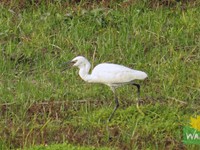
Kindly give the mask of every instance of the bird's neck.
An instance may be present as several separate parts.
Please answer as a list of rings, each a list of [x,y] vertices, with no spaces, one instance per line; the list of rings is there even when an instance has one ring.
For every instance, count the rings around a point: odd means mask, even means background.
[[[84,65],[85,66],[80,67],[79,74],[81,78],[85,81],[89,82],[89,81],[91,77],[91,74],[90,76],[89,71],[91,67],[90,63],[89,62]]]

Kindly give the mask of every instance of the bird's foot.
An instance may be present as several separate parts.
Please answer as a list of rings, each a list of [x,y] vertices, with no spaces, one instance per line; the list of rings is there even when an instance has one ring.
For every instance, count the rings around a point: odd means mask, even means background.
[[[108,137],[108,141],[111,142],[112,142],[113,138],[109,135]]]
[[[144,116],[145,115],[141,109],[140,110],[139,103],[137,102],[136,106],[139,113]]]
[[[141,99],[140,98],[137,102],[139,106],[140,105],[144,104],[145,101]]]

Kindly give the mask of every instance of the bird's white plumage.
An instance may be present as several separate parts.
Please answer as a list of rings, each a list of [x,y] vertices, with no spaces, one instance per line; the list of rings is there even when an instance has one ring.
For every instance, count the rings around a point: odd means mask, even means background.
[[[79,74],[82,79],[88,82],[98,83],[102,83],[107,85],[111,87],[114,86],[119,86],[131,82],[136,79],[141,80],[145,79],[147,76],[148,75],[144,72],[136,70],[131,69],[122,65],[115,64],[109,63],[103,63],[98,65],[93,69],[91,74],[89,74],[90,66],[91,66],[89,62],[85,57],[82,56],[78,56],[72,60],[75,64],[73,65],[79,67]]]
[[[99,82],[97,83],[112,84],[121,84],[130,82],[137,79],[145,79],[147,77],[146,73],[145,73],[141,71],[134,70],[124,66],[115,64],[105,63],[104,63],[97,65],[92,71],[91,76],[95,77],[95,81]]]

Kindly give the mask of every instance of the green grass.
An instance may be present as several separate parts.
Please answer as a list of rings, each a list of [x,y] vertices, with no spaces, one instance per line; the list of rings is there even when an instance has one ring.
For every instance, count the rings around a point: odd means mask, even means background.
[[[114,2],[109,8],[99,4],[91,5],[88,9],[76,4],[66,6],[62,3],[44,4],[20,8],[14,2],[9,5],[0,5],[0,104],[1,108],[0,115],[0,145],[3,149],[10,148],[16,148],[33,147],[33,149],[54,149],[67,142],[70,148],[91,149],[97,148],[132,149],[176,149],[198,149],[196,145],[183,145],[182,140],[182,127],[189,125],[190,117],[199,115],[200,80],[200,10],[198,5],[184,9],[177,5],[172,8],[166,7],[155,8],[147,7],[143,2],[126,6]],[[142,87],[141,99],[145,102],[140,107],[146,116],[142,116],[136,109],[136,89],[129,86],[118,88],[120,106],[111,122],[106,125],[106,121],[114,106],[113,95],[109,88],[103,85],[84,83],[77,74],[77,69],[72,69],[62,72],[61,64],[72,59],[78,55],[83,55],[89,59],[93,67],[102,62],[111,62],[125,65],[148,73],[148,81],[137,81]],[[110,133],[113,137],[112,141],[108,141],[107,126],[109,126]],[[37,146],[41,144],[46,145],[56,144],[48,148]]]
[[[68,149],[73,150],[97,150],[95,149],[100,150],[108,150],[108,148],[98,148],[98,149],[94,147],[89,147],[83,146],[85,147],[78,146],[74,146],[70,144],[66,143],[62,143],[64,144],[56,144],[48,146],[47,145],[45,146],[36,146],[32,148],[28,148],[27,150],[64,150]]]

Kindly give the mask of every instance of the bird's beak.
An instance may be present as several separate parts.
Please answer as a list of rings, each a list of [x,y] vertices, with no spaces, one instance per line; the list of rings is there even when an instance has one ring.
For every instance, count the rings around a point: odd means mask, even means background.
[[[73,61],[69,61],[64,63],[61,65],[65,68],[61,70],[63,71],[61,72],[65,71],[73,66],[75,62]]]

